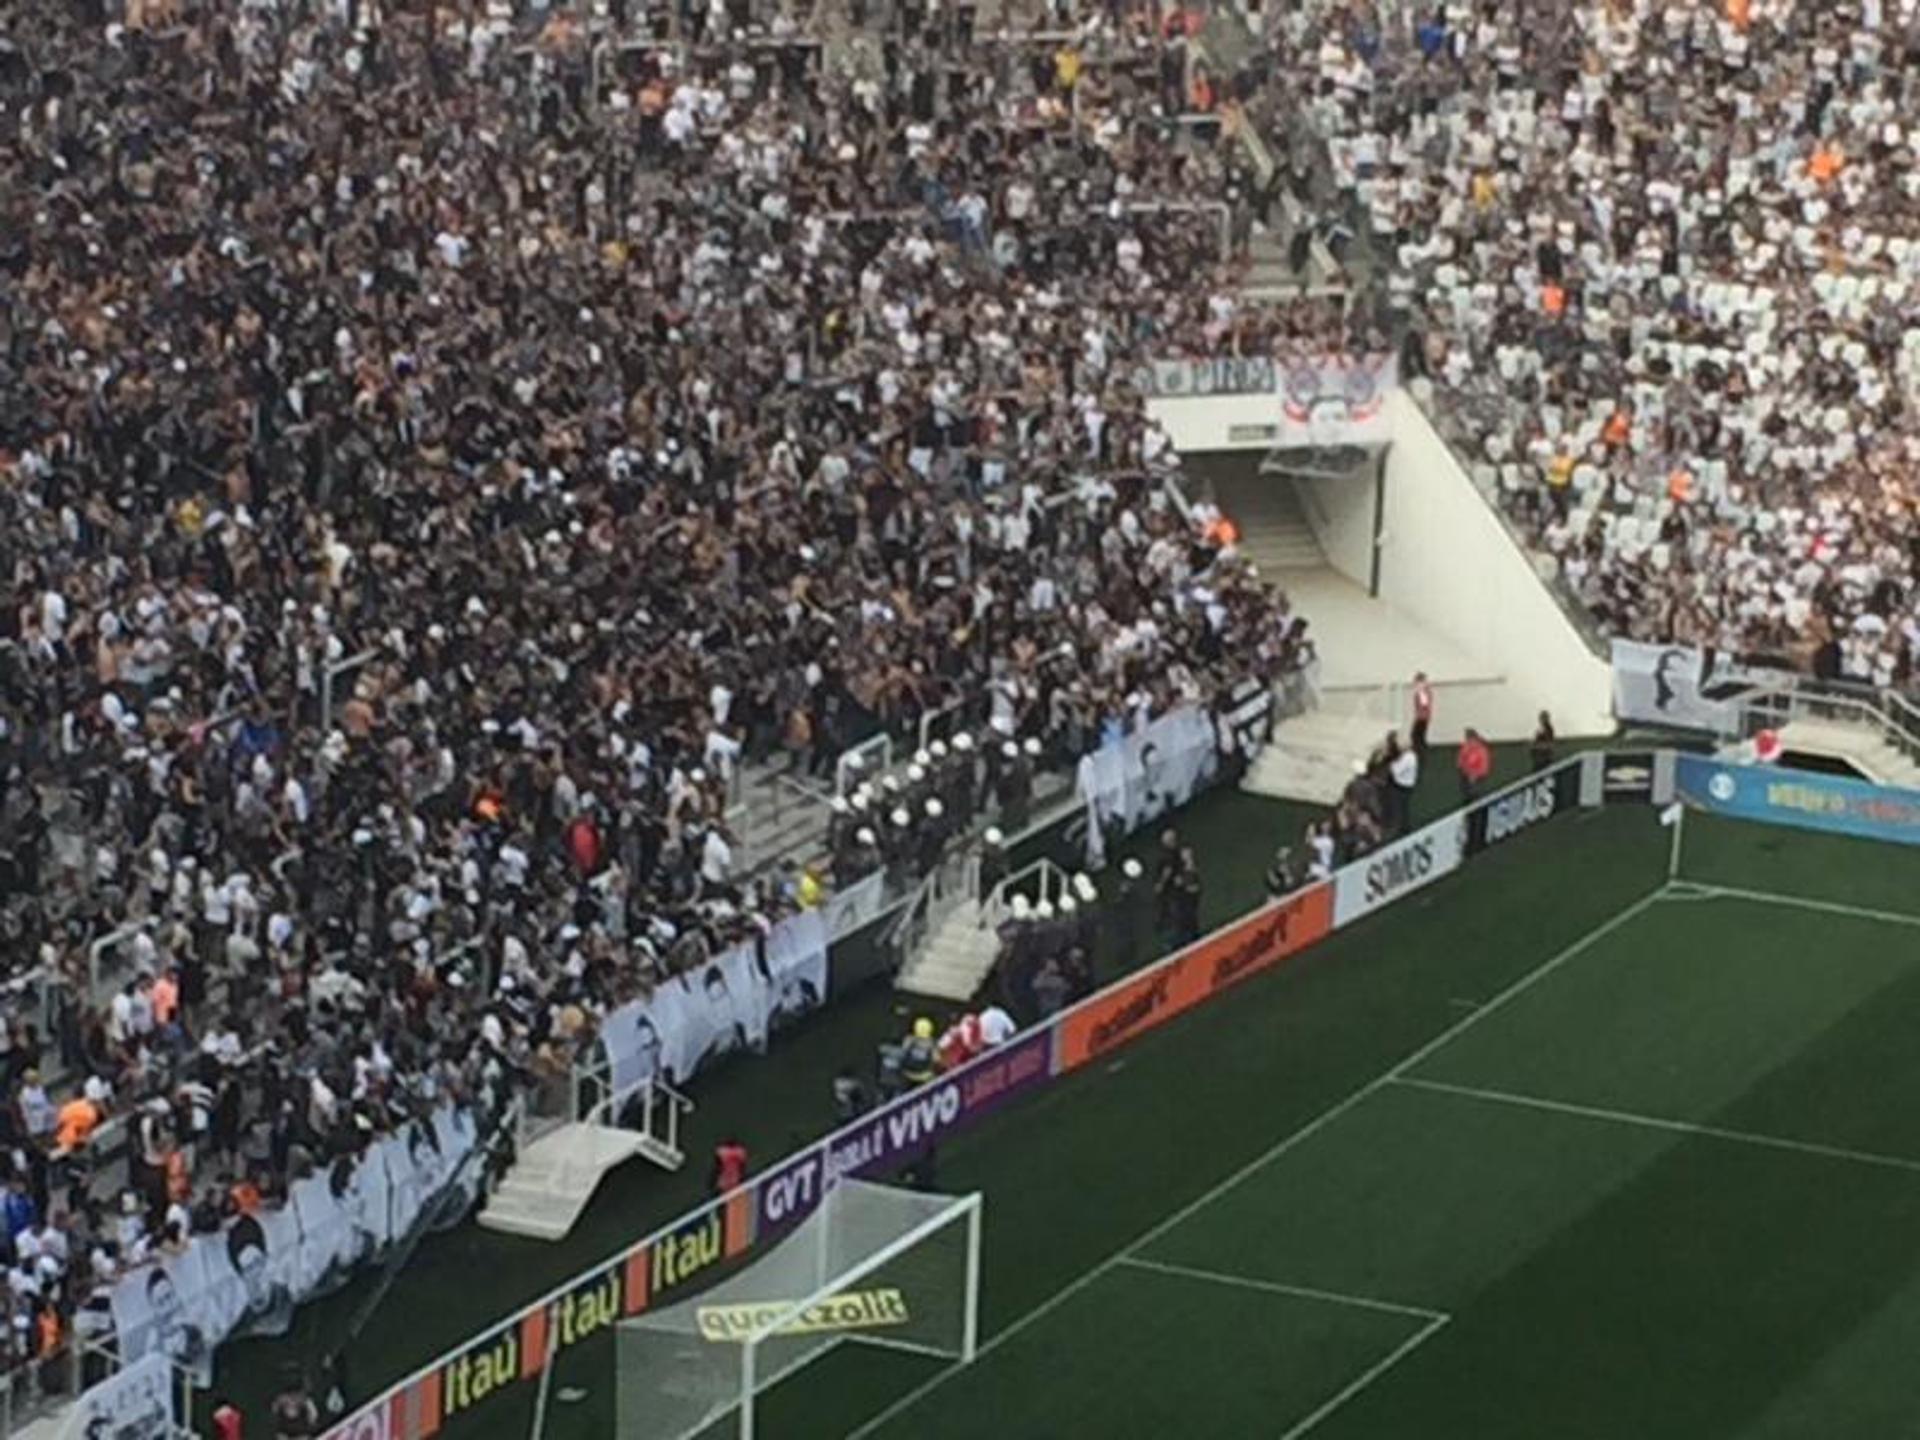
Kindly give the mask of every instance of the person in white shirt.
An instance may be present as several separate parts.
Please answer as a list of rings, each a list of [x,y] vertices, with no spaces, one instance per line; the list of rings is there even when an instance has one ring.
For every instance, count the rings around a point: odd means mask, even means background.
[[[1418,781],[1420,767],[1418,751],[1411,746],[1402,746],[1396,733],[1389,733],[1386,742],[1388,761],[1388,792],[1387,797],[1389,826],[1392,834],[1403,834],[1410,828],[1413,798]]]
[[[1008,1041],[1018,1030],[1017,1024],[1008,1012],[997,1004],[990,1004],[978,1014],[980,1040],[985,1048],[994,1048]]]

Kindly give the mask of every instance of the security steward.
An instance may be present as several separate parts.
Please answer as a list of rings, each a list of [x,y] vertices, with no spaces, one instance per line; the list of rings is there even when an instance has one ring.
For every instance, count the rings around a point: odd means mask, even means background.
[[[904,1042],[901,1068],[902,1076],[910,1087],[929,1083],[935,1076],[937,1068],[937,1046],[933,1022],[928,1017],[920,1017],[914,1021],[910,1034]]]

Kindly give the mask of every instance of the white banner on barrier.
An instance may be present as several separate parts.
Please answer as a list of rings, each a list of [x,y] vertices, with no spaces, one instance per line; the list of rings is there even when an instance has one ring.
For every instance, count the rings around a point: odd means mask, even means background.
[[[1735,735],[1741,730],[1741,697],[1757,687],[1791,678],[1781,672],[1743,664],[1718,652],[1679,645],[1660,645],[1617,639],[1610,644],[1615,713],[1623,721]]]
[[[165,1355],[152,1352],[84,1392],[75,1405],[75,1418],[69,1421],[60,1433],[107,1440],[136,1440],[172,1434],[172,1369]]]
[[[1333,924],[1336,929],[1427,885],[1459,867],[1465,854],[1467,823],[1464,811],[1432,824],[1341,868],[1336,874]]]
[[[1078,772],[1078,791],[1088,808],[1087,842],[1089,867],[1098,869],[1104,862],[1104,847],[1109,834],[1130,834],[1186,803],[1217,767],[1217,740],[1209,715],[1192,706],[1181,706],[1081,759]]]
[[[1264,356],[1145,361],[1134,373],[1134,382],[1145,397],[1162,398],[1216,395],[1271,394],[1278,389],[1279,368],[1272,358]]]
[[[885,869],[875,869],[859,880],[831,894],[821,907],[825,917],[829,943],[849,935],[878,917],[884,905],[885,893]]]
[[[764,1047],[769,1033],[823,1004],[827,993],[828,928],[825,915],[816,909],[782,919],[761,941],[743,942],[683,974],[663,982],[646,998],[629,1002],[608,1015],[602,1031],[613,1089],[622,1091],[656,1076],[681,1084],[705,1066],[731,1053]]]
[[[326,1169],[293,1183],[288,1205],[237,1218],[218,1232],[193,1237],[184,1252],[136,1269],[117,1281],[109,1302],[121,1355],[129,1363],[155,1356],[180,1367],[202,1385],[211,1383],[213,1348],[231,1336],[286,1334],[296,1305],[344,1284],[356,1266],[382,1254],[417,1227],[437,1228],[461,1219],[474,1197],[481,1167],[462,1165],[479,1140],[474,1116],[447,1106],[430,1118],[374,1142],[361,1156],[343,1156]]]

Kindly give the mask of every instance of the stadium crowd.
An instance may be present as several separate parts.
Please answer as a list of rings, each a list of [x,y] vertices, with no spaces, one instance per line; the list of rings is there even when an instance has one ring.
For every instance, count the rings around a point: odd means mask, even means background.
[[[1684,6],[1633,0],[1402,7],[1311,0],[1265,7],[1263,65],[1273,77],[1253,102],[1273,131],[1322,139],[1359,255],[1371,256],[1409,321],[1403,370],[1530,539],[1610,633],[1779,657],[1829,676],[1911,685],[1920,618],[1914,526],[1920,366],[1920,7],[1911,0],[1721,0]]]
[[[972,34],[963,17],[902,9],[884,47],[816,37],[747,5],[687,7],[684,41],[661,46],[618,4],[611,36],[558,8],[289,0],[30,0],[0,20],[0,560],[0,796],[10,1008],[4,1028],[7,1297],[15,1358],[50,1354],[67,1313],[124,1268],[285,1195],[291,1179],[450,1097],[495,1109],[513,1083],[561,1070],[604,1011],[811,898],[793,872],[748,873],[728,812],[740,769],[779,762],[820,778],[851,742],[953,704],[971,743],[940,757],[967,813],[1019,803],[1014,767],[1063,762],[1110,727],[1304,663],[1306,626],[1169,488],[1176,461],[1130,385],[1137,359],[1252,344],[1311,319],[1240,314],[1221,265],[1246,182],[1226,147],[1155,118],[1187,83],[1180,34],[1119,6],[1094,45],[1019,47]],[[843,868],[890,859],[844,825]],[[101,1135],[118,1122],[128,1165],[95,1170]]]

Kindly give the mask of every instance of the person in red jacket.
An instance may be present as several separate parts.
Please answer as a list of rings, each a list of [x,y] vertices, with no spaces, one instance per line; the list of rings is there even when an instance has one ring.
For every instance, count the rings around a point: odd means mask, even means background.
[[[1456,764],[1460,780],[1463,801],[1471,801],[1477,796],[1492,767],[1492,758],[1490,748],[1476,730],[1468,728],[1457,753]]]
[[[737,1139],[727,1138],[716,1147],[710,1181],[713,1194],[717,1196],[726,1194],[744,1183],[748,1173],[748,1150]]]

